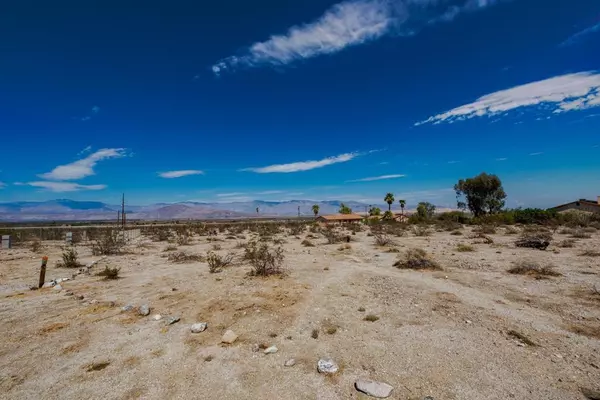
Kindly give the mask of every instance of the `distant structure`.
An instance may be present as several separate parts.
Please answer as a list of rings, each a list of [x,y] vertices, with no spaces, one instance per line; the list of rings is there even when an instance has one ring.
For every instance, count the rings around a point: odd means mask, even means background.
[[[318,217],[316,221],[329,224],[332,223],[356,222],[363,221],[363,216],[356,214],[336,214],[332,215],[323,215]]]
[[[574,210],[592,213],[600,213],[600,196],[598,196],[597,201],[582,199],[572,202],[560,205],[550,209],[559,212],[564,212]]]

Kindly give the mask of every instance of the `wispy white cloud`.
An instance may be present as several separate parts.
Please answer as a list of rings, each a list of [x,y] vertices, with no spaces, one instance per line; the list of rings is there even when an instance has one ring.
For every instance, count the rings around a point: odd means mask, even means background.
[[[80,156],[84,154],[88,153],[92,150],[92,146],[90,145],[87,146],[81,151],[76,155]]]
[[[446,1],[430,0],[352,0],[339,3],[331,7],[318,19],[310,23],[291,27],[285,34],[272,36],[266,41],[254,43],[238,55],[230,56],[212,65],[212,70],[217,76],[225,71],[246,67],[257,67],[265,65],[285,65],[295,61],[338,52],[348,47],[370,42],[388,34],[407,36],[413,35],[425,26],[441,22],[449,22],[464,12],[469,12],[490,6],[502,0],[459,0],[458,4],[447,6]]]
[[[126,157],[126,150],[122,148],[105,148],[97,151],[84,158],[69,164],[58,166],[50,172],[39,175],[40,178],[51,180],[75,180],[87,177],[95,174],[93,169],[99,161],[115,158]]]
[[[266,195],[281,194],[285,192],[278,190],[267,190],[269,191],[258,192],[255,194],[260,195]]]
[[[382,180],[395,179],[402,178],[406,176],[405,174],[389,174],[391,175],[386,175],[371,177],[364,178],[346,181],[347,182],[366,182]]]
[[[85,122],[90,120],[100,112],[100,107],[96,106],[93,106],[88,114],[82,117],[73,119],[78,120]]]
[[[415,126],[429,123],[438,124],[444,122],[451,122],[486,116],[489,117],[499,115],[523,107],[544,106],[544,109],[549,109],[556,113],[587,109],[600,106],[600,73],[593,71],[588,71],[559,76],[506,89],[480,97],[474,102],[455,108],[444,113],[435,115],[421,122],[417,122]]]
[[[505,161],[509,158],[497,158],[494,160],[499,161]]]
[[[460,162],[461,161],[452,160],[450,161],[448,161],[447,164],[456,164]]]
[[[194,175],[203,175],[204,173],[203,171],[199,170],[178,170],[174,171],[170,171],[158,173],[159,176],[163,178],[170,179],[177,178]]]
[[[0,189],[4,188],[6,185],[5,183],[1,182],[0,183]]]
[[[536,156],[541,155],[544,153],[542,152],[532,152],[534,153],[529,153],[529,156]]]
[[[571,45],[575,44],[587,36],[596,33],[600,33],[600,22],[597,23],[580,31],[576,33],[571,36],[566,40],[558,45],[562,47]]]
[[[326,166],[350,161],[359,156],[359,153],[346,153],[337,156],[325,158],[320,160],[316,160],[296,162],[285,164],[272,165],[263,167],[242,169],[241,171],[248,171],[258,173],[290,173],[310,170],[324,167]]]
[[[246,194],[242,192],[233,192],[231,193],[222,193],[215,195],[218,197],[238,197]]]
[[[85,190],[104,190],[107,186],[102,184],[98,185],[83,185],[75,183],[69,182],[40,181],[35,182],[28,182],[27,185],[41,188],[49,190],[53,192],[71,192]]]

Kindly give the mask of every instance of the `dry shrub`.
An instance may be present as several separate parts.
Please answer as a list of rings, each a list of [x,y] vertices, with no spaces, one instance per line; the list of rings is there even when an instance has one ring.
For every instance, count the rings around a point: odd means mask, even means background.
[[[389,247],[386,251],[386,253],[399,253],[400,251],[400,250],[394,247]]]
[[[222,250],[222,246],[219,244],[213,244],[212,246],[212,250],[214,251],[218,251]]]
[[[118,231],[112,229],[108,229],[101,233],[97,239],[92,242],[91,246],[93,255],[115,255],[121,253],[125,244],[123,237]]]
[[[591,234],[586,232],[582,229],[577,229],[573,231],[571,235],[573,238],[586,239],[591,238]]]
[[[379,320],[380,319],[377,315],[371,314],[369,314],[364,317],[364,319],[365,321],[374,322]]]
[[[310,241],[306,239],[302,241],[301,244],[306,247],[314,247],[315,245]]]
[[[451,232],[450,231],[450,235],[456,236],[460,236],[464,234],[460,231],[456,230]]]
[[[475,251],[473,247],[471,245],[465,244],[460,244],[456,246],[456,251],[461,252],[473,252]]]
[[[178,249],[177,246],[173,245],[168,245],[164,250],[164,252],[175,251]]]
[[[177,244],[181,246],[190,245],[191,243],[191,239],[189,235],[185,234],[178,234],[176,238],[176,240]]]
[[[169,227],[152,227],[150,231],[150,235],[152,236],[152,240],[157,242],[164,241],[168,241],[170,237],[171,233],[171,232]]]
[[[520,233],[518,232],[520,231],[516,228],[512,226],[506,226],[505,229],[505,234],[508,235],[512,235]]]
[[[542,266],[535,261],[531,260],[519,260],[514,263],[514,266],[507,271],[512,274],[526,275],[530,275],[539,278],[547,276],[560,276],[561,274],[555,271],[553,266]]]
[[[566,239],[562,241],[557,243],[557,247],[566,248],[573,248],[575,245],[576,241],[573,239]]]
[[[431,235],[431,232],[427,226],[421,225],[416,225],[412,227],[412,231],[415,236],[425,237]]]
[[[583,230],[583,231],[587,233],[595,233],[597,231],[596,227],[592,226],[587,227],[581,229]]]
[[[338,249],[340,251],[351,250],[352,246],[348,243],[344,243],[346,244],[342,244]]]
[[[206,256],[206,261],[208,264],[210,273],[214,273],[221,272],[225,268],[233,264],[235,257],[234,253],[228,253],[223,256],[221,256],[213,252],[208,252]]]
[[[35,253],[37,253],[41,251],[43,247],[41,241],[38,239],[34,239],[30,244],[30,250]]]
[[[573,234],[575,230],[571,228],[564,228],[558,231],[559,234],[569,235]]]
[[[384,233],[376,233],[375,236],[375,242],[377,246],[393,246],[396,244],[395,243],[390,236]]]
[[[62,257],[62,261],[58,262],[56,267],[63,268],[79,268],[83,266],[78,260],[78,254],[75,248],[67,248],[63,249]]]
[[[579,254],[580,256],[593,257],[600,257],[600,252],[595,250],[589,249],[587,249],[583,251],[583,252]]]
[[[290,235],[293,236],[298,236],[304,233],[306,226],[302,223],[292,223],[294,224],[290,224],[289,229],[290,227]]]
[[[492,225],[481,225],[477,227],[472,231],[479,233],[486,234],[495,234],[496,232],[496,227]]]
[[[327,240],[328,245],[329,244],[334,244],[339,243],[343,241],[343,237],[341,233],[338,230],[331,226],[327,226],[323,233],[323,234]]]
[[[433,270],[439,270],[443,269],[422,249],[417,248],[408,250],[403,259],[397,261],[394,266],[401,269],[407,269],[422,270],[426,269]]]
[[[549,245],[552,239],[552,233],[546,230],[539,230],[535,231],[529,230],[525,230],[520,237],[514,244],[518,247],[533,248],[541,250],[545,250]]]
[[[481,243],[489,244],[493,244],[494,242],[494,240],[490,237],[484,234],[485,233],[478,232],[480,233],[474,233],[474,234],[470,236],[470,238],[475,239],[481,239]]]
[[[97,273],[96,275],[99,276],[103,276],[105,279],[110,280],[114,280],[119,278],[119,276],[120,268],[112,268],[106,265],[104,270]]]
[[[283,265],[284,257],[282,248],[278,247],[274,249],[270,249],[267,243],[250,242],[247,246],[245,250],[244,258],[249,261],[253,268],[250,275],[257,276],[265,276],[283,274]]]
[[[200,262],[204,261],[204,259],[202,255],[196,254],[189,254],[183,251],[177,251],[179,252],[174,252],[168,255],[168,261],[176,263],[185,263]]]

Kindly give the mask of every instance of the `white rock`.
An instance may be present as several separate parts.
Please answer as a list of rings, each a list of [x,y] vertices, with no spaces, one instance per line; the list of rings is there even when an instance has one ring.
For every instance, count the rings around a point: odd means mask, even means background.
[[[166,321],[167,325],[171,325],[176,323],[180,321],[180,317],[176,316],[169,316]]]
[[[378,398],[386,398],[390,396],[393,389],[391,385],[381,382],[365,379],[360,379],[355,382],[355,388],[359,391],[373,397]]]
[[[123,305],[122,310],[123,312],[127,312],[133,310],[134,306],[130,304],[128,304],[124,306]]]
[[[291,367],[295,365],[296,364],[296,360],[292,358],[292,359],[287,360],[284,364],[284,366],[289,367]]]
[[[337,372],[338,372],[339,368],[337,364],[332,360],[328,358],[324,359],[320,359],[317,364],[317,368],[319,373],[333,374]]]
[[[227,330],[224,334],[221,341],[222,343],[231,344],[235,342],[239,336],[236,334],[231,330]]]
[[[145,305],[140,306],[138,310],[138,314],[142,316],[148,316],[150,313],[150,308],[148,305],[144,304]]]
[[[54,286],[54,289],[58,291],[62,290],[62,286],[59,284],[58,284]]]
[[[279,350],[278,349],[276,346],[272,346],[264,350],[264,354],[270,354],[275,353]]]
[[[163,318],[162,317],[160,314],[157,314],[152,317],[154,319],[152,320],[158,321]]]
[[[207,328],[207,323],[196,323],[191,326],[191,332],[194,333],[199,333],[205,331]]]

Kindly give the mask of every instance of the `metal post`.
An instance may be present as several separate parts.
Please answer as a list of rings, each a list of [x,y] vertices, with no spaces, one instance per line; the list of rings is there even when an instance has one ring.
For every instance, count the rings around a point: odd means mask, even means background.
[[[40,287],[41,289],[45,282],[45,277],[46,269],[48,258],[47,256],[43,256],[41,266],[39,278],[39,289]]]

